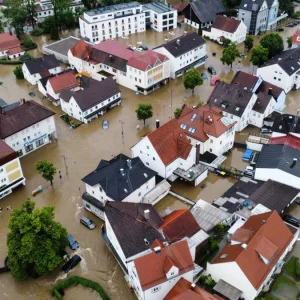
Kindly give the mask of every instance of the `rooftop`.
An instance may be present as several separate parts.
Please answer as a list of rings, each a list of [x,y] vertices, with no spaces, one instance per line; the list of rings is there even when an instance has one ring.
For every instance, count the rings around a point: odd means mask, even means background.
[[[55,113],[52,111],[32,100],[26,101],[21,105],[14,108],[4,113],[0,114],[0,138],[4,139],[16,133],[37,123],[41,121],[54,115]]]
[[[156,2],[151,2],[153,3],[148,3],[143,5],[143,11],[150,9],[158,14],[162,14],[164,13],[176,11],[175,10],[173,7],[169,6],[164,3]]]
[[[173,8],[177,10],[179,14],[180,13],[189,5],[189,2],[183,2],[185,3],[181,3],[174,5],[173,4]]]
[[[7,145],[4,141],[0,140],[0,167],[12,160],[18,157],[18,155],[11,147]]]
[[[242,294],[243,292],[237,289],[233,286],[221,279],[220,279],[214,287],[213,289],[217,292],[224,296],[230,300],[238,300]]]
[[[294,33],[292,37],[292,43],[298,45],[300,45],[300,31],[298,28]]]
[[[102,159],[96,169],[82,179],[83,182],[91,186],[99,184],[104,191],[105,191],[106,195],[115,201],[122,201],[132,193],[143,185],[157,174],[143,164],[139,157],[131,159],[123,154],[119,154],[119,155],[112,159],[108,161]]]
[[[68,72],[64,72],[51,76],[48,80],[52,87],[54,92],[56,93],[60,93],[64,88],[70,89],[75,87],[79,85],[79,83],[76,78],[75,74],[76,73],[72,70]]]
[[[212,28],[213,28],[227,32],[233,33],[236,32],[236,31],[241,23],[241,21],[233,18],[227,17],[221,15],[217,15],[217,16],[213,24],[212,23]]]
[[[219,82],[213,91],[207,103],[218,107],[223,111],[240,117],[243,115],[244,111],[248,105],[251,98],[253,94],[249,91],[242,88],[236,85],[230,84],[223,82]]]
[[[257,99],[252,109],[252,110],[261,114],[265,114],[264,113],[273,97],[272,96],[265,93],[259,92],[257,95]]]
[[[37,58],[33,60],[27,61],[24,62],[30,73],[31,74],[35,74],[39,73],[41,76],[42,77],[46,77],[46,76],[51,74],[49,74],[49,70],[60,66],[60,64],[54,55],[53,54],[51,55],[43,55],[43,57]]]
[[[20,49],[20,42],[16,36],[12,34],[8,33],[0,33],[0,51],[12,49],[16,48]]]
[[[285,134],[292,133],[296,133],[300,134],[300,118],[297,116],[289,114],[279,114],[275,116],[272,128],[272,131],[275,132]]]
[[[212,262],[212,264],[231,262],[235,261],[239,267],[257,291],[260,287],[281,256],[293,239],[293,235],[289,229],[282,220],[277,211],[270,212],[251,216],[234,234],[229,242]]]
[[[167,274],[172,266],[178,268],[179,274],[184,274],[194,269],[194,265],[193,261],[188,244],[186,240],[182,240],[171,245],[161,248],[160,253],[153,252],[145,255],[134,260],[134,262],[139,280],[143,291],[144,291],[152,287],[169,280]]]

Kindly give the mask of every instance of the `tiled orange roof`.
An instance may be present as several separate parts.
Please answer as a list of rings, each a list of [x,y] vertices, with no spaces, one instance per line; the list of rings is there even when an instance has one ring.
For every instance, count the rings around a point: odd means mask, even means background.
[[[66,72],[55,76],[50,78],[49,81],[55,93],[59,93],[65,88],[69,88],[67,89],[73,88],[79,85],[79,83],[77,80],[73,71],[69,72]]]
[[[0,166],[1,166],[18,157],[18,154],[8,145],[0,139]]]
[[[225,17],[221,15],[217,15],[217,16],[212,26],[212,28],[217,28],[215,29],[221,30],[226,32],[235,33],[238,28],[241,22],[240,20],[237,20],[233,18],[227,17]]]
[[[165,273],[164,268],[165,264],[165,260],[168,256],[172,260],[173,264],[179,269],[179,274],[183,274],[193,270],[194,269],[194,265],[187,241],[183,240],[176,243],[170,245],[166,247],[162,248],[160,253],[151,253],[138,258],[134,262],[139,280],[143,291],[168,280]]]
[[[70,49],[71,52],[73,56],[79,58],[83,60],[88,60],[91,51],[91,47],[85,41],[81,39],[75,45],[75,46]]]
[[[242,228],[238,228],[240,229],[237,229],[233,235],[232,234],[231,240],[236,241],[242,243],[247,243],[251,236],[251,230]]]
[[[172,261],[172,259],[168,256],[166,256],[165,259],[163,269],[166,275],[174,265],[175,267],[176,265],[176,263]]]
[[[300,31],[298,28],[294,34],[293,33],[292,39],[292,43],[295,44],[296,44],[300,45]]]
[[[181,129],[177,119],[172,119],[160,127],[149,134],[147,136],[161,159],[164,164],[168,165],[175,160],[180,157],[186,160],[193,146],[188,142],[188,140],[186,136]]]
[[[164,220],[164,221],[160,228],[163,230],[164,235],[169,242],[174,242],[182,239],[186,237],[191,237],[195,234],[201,229],[190,210],[188,209],[183,209],[181,210],[177,210],[168,215]]]
[[[292,241],[293,235],[276,211],[275,211],[252,216],[248,219],[241,228],[251,231],[250,237],[247,243],[242,246],[242,243],[233,245],[229,243],[227,244],[212,264],[231,262],[235,261],[240,268],[251,283],[255,289],[259,289],[260,286],[277,262],[282,254]],[[259,256],[259,250],[264,258],[269,259],[269,264],[265,263]]]
[[[8,33],[0,33],[0,51],[5,50],[7,50],[18,47],[19,49],[20,47],[20,42],[16,36],[12,34]]]
[[[217,295],[214,295],[208,292],[196,285],[192,287],[192,283],[182,277],[171,290],[165,297],[163,300],[222,300],[224,299]]]

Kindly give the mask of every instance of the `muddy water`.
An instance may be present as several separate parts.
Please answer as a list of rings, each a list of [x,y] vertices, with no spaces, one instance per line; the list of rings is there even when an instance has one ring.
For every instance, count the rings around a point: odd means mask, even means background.
[[[11,195],[1,200],[0,205],[5,208],[10,205],[14,208],[20,207],[23,200],[31,195],[31,191],[41,184],[44,188],[43,192],[34,198],[38,206],[54,205],[56,209],[56,217],[79,242],[81,248],[77,251],[83,258],[83,262],[68,275],[81,275],[96,281],[102,285],[112,299],[134,299],[123,278],[123,274],[112,255],[110,254],[100,236],[100,227],[102,222],[92,215],[84,211],[79,197],[85,188],[80,179],[94,168],[100,159],[109,159],[121,152],[130,155],[130,148],[145,134],[155,128],[155,119],[161,119],[161,124],[173,117],[173,111],[184,103],[188,105],[194,105],[206,100],[212,89],[207,81],[195,90],[195,95],[191,97],[191,92],[184,89],[182,78],[173,80],[166,86],[148,96],[137,95],[128,89],[121,87],[123,101],[121,106],[111,111],[103,117],[110,121],[110,127],[106,132],[101,128],[102,118],[95,120],[89,125],[83,125],[71,132],[68,127],[59,117],[61,113],[60,107],[54,107],[46,100],[41,98],[36,88],[32,88],[24,81],[17,81],[12,73],[14,66],[0,65],[0,80],[4,83],[0,88],[0,97],[10,103],[21,98],[28,98],[28,91],[33,91],[37,93],[33,99],[56,112],[56,123],[58,135],[58,140],[21,159],[24,172],[27,182],[25,187],[20,187]],[[32,300],[45,299],[52,299],[49,290],[58,279],[65,277],[59,270],[36,280],[28,280],[24,282],[14,281],[9,274],[0,275],[0,299]],[[229,179],[224,179],[210,173],[208,177],[204,182],[205,188],[194,187],[180,180],[171,187],[174,191],[193,200],[202,199],[211,202],[227,190],[236,181]],[[213,43],[207,42],[208,56],[206,67],[210,65],[214,66],[221,78],[229,82],[238,68],[248,72],[253,72],[248,59],[234,62],[232,70],[222,65],[219,59],[223,48]],[[175,36],[165,33],[157,33],[151,30],[141,34],[131,36],[129,40],[120,40],[121,42],[134,45],[141,41],[151,47],[164,42],[165,38],[174,38],[191,29],[184,25],[182,28],[174,30]],[[53,162],[62,172],[63,179],[55,178],[53,188],[40,177],[35,170],[35,163],[41,159],[45,159]],[[0,259],[4,258],[7,252],[6,243],[6,238],[9,213],[5,209],[0,215]],[[137,121],[134,111],[138,103],[151,103],[153,107],[153,118],[146,121],[145,129],[141,122]],[[163,214],[167,208],[174,209],[188,207],[184,204],[169,195],[155,207]],[[71,288],[65,299],[98,299],[95,295],[80,288]],[[242,151],[234,149],[232,156],[228,158],[225,164],[234,166],[239,169],[243,169],[245,165],[242,160]],[[286,111],[293,113],[298,106],[300,91],[289,93]],[[79,224],[79,218],[85,214],[97,223],[97,230],[89,231]],[[50,42],[47,36],[33,38],[38,43],[38,49],[29,52],[35,56],[39,56],[41,48]],[[64,32],[63,37],[70,35],[78,36],[78,30],[74,32]],[[62,155],[67,157],[68,176],[67,176]],[[293,29],[287,29],[282,33],[285,37],[291,35]],[[124,122],[124,140],[122,140],[120,121]],[[236,138],[244,140],[247,133],[242,133]],[[205,66],[198,68],[201,72],[205,71]],[[212,57],[211,52],[217,52],[216,57]],[[136,125],[140,125],[140,130],[136,130]],[[243,46],[239,47],[243,52]]]

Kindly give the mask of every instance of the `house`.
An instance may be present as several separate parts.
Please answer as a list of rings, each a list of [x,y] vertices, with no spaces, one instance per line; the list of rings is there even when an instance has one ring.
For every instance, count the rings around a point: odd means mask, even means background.
[[[16,36],[11,33],[0,33],[0,58],[5,58],[12,59],[22,56],[20,55],[24,55],[25,51],[21,48],[20,43],[20,42]]]
[[[9,110],[4,113],[0,113],[0,139],[13,149],[19,156],[23,156],[37,149],[46,144],[51,143],[52,139],[57,138],[56,128],[54,118],[55,113],[34,101],[33,100],[27,101],[23,98],[22,104]]]
[[[1,140],[0,141],[0,199],[6,196],[11,193],[12,193],[13,189],[22,184],[25,185],[25,179],[23,174],[21,165],[20,160],[16,151],[14,151],[11,147]]]
[[[181,277],[166,296],[162,299],[165,300],[182,300],[186,299],[203,300],[223,300],[223,298],[215,294],[212,294],[201,288],[194,283],[191,282],[187,280],[183,277]]]
[[[102,159],[96,169],[82,179],[86,186],[86,191],[82,196],[84,207],[99,217],[104,218],[104,207],[107,201],[128,202],[138,203],[142,202],[144,195],[154,188],[156,183],[155,177],[156,173],[144,165],[138,157],[132,159],[120,153],[118,156],[108,161]]]
[[[153,50],[160,53],[164,55],[169,59],[170,63],[170,77],[174,78],[182,76],[186,72],[188,72],[191,68],[200,66],[204,64],[207,56],[206,47],[206,43],[204,39],[200,36],[196,32],[186,34],[174,39],[154,48]]]
[[[217,107],[222,110],[224,117],[231,119],[236,122],[235,129],[238,132],[242,131],[243,129],[247,127],[250,122],[250,115],[255,104],[258,98],[257,95],[237,85],[229,84],[223,82],[219,82],[213,91],[210,97],[207,102],[209,104]],[[264,102],[264,107],[266,104]]]
[[[39,23],[44,22],[47,17],[55,15],[54,14],[53,2],[50,0],[38,0],[40,1],[36,2],[35,9],[36,14],[35,17],[36,22]],[[70,3],[68,4],[68,8],[75,12],[76,8],[80,8],[84,7],[84,6],[81,0],[70,0]]]
[[[213,205],[219,209],[230,214],[234,214],[240,216],[241,218],[248,219],[252,214],[253,209],[258,205],[262,205],[269,210],[276,210],[279,214],[283,213],[285,209],[299,197],[300,190],[296,188],[270,179],[266,181],[256,180],[247,177],[243,177],[231,187],[218,199],[213,202]]]
[[[272,58],[261,67],[257,69],[256,75],[261,76],[263,80],[271,83],[283,89],[287,93],[293,89],[298,89],[300,85],[300,77],[298,73],[300,69],[300,48],[295,48],[284,51],[277,55]]]
[[[272,275],[281,271],[284,260],[287,254],[292,248],[298,237],[299,230],[295,228],[291,228],[283,222],[277,211],[273,211],[252,216],[239,228],[234,232],[229,241],[219,254],[212,262],[208,262],[206,273],[211,275],[214,280],[221,283],[224,288],[225,286],[224,282],[232,286],[241,292],[239,296],[247,300],[252,300],[257,297],[260,292],[268,290],[270,285],[274,280]],[[217,284],[214,289],[221,287]],[[222,289],[218,290],[222,295]],[[227,289],[223,289],[224,294]]]
[[[189,171],[195,163],[200,168],[199,170],[193,169],[193,180],[195,177],[195,185],[199,184],[207,175],[207,169],[201,169],[199,162],[199,155],[209,151],[216,158],[233,147],[234,135],[234,127],[235,123],[229,119],[222,116],[221,112],[218,108],[208,105],[204,105],[199,107],[191,108],[184,106],[179,119],[172,119],[149,134],[141,139],[138,143],[131,148],[132,157],[139,156],[144,163],[152,169],[156,171],[161,177],[173,180],[174,174],[181,177],[186,170],[191,175]],[[186,181],[189,178],[183,177]]]
[[[184,23],[191,25],[194,28],[198,29],[201,24],[201,28],[205,28],[210,27],[215,20],[218,14],[225,14],[225,8],[221,0],[197,0],[192,2],[183,9],[184,17]]]
[[[300,138],[292,135],[285,136],[281,136],[269,139],[269,144],[263,146],[258,159],[256,166],[255,179],[260,180],[266,181],[269,179],[297,188],[299,188],[300,184],[300,165],[298,161],[300,161]]]
[[[94,119],[105,114],[110,109],[121,104],[121,93],[115,81],[110,77],[102,81],[98,81],[94,79],[84,76],[80,76],[80,85],[76,85],[74,80],[74,88],[64,88],[59,95],[62,110],[71,117],[87,124]]]
[[[167,82],[170,76],[170,63],[167,57],[151,50],[145,50],[141,51],[112,40],[107,40],[93,46],[88,44],[81,39],[74,47],[69,50],[68,55],[70,65],[74,67],[80,72],[88,72],[92,78],[100,81],[108,77],[113,77],[117,83],[140,93],[147,94],[157,89],[163,84]]]
[[[152,247],[153,243],[162,247],[163,245],[167,246],[182,240],[187,240],[192,259],[195,259],[195,252],[197,247],[210,237],[201,229],[191,213],[189,209],[175,211],[163,219],[151,204],[113,201],[107,201],[105,208],[105,224],[102,228],[102,235],[106,243],[120,265],[125,274],[129,273],[129,263],[139,257],[152,253]],[[196,265],[195,268],[200,269]]]
[[[41,93],[46,97],[55,105],[60,105],[60,94],[64,88],[69,89],[73,89],[79,86],[79,80],[76,79],[76,73],[74,70],[70,69],[60,73],[51,75],[40,79],[38,82],[38,88]]]
[[[171,7],[161,2],[147,4],[143,5],[135,1],[133,2],[123,3],[106,6],[102,8],[98,8],[85,12],[79,20],[80,30],[81,37],[85,40],[91,42],[97,42],[118,37],[126,38],[131,34],[145,31],[148,26],[159,32],[170,29],[177,28],[177,11]]]
[[[298,48],[300,45],[300,31],[298,28],[294,33],[292,37],[292,49],[294,48]]]
[[[243,21],[228,17],[223,16],[221,15],[217,15],[216,18],[211,27],[203,29],[203,36],[206,36],[210,38],[210,39],[217,40],[220,44],[224,38],[231,40],[232,43],[240,44],[241,43],[246,39],[247,28]]]
[[[272,96],[275,99],[276,103],[274,109],[276,111],[282,111],[285,107],[285,103],[286,95],[285,91],[281,88],[262,79],[261,76],[257,76],[241,71],[237,71],[231,83],[231,84],[235,85],[239,85],[241,87],[246,90],[248,90],[256,94],[261,93],[267,94]]]
[[[151,253],[147,254],[132,261],[128,265],[128,272],[130,283],[138,298],[142,300],[153,299],[163,299],[177,283],[182,278],[191,282],[193,278],[194,263],[186,239],[167,246],[152,244],[152,249]]]
[[[239,9],[238,14],[238,18],[244,22],[247,27],[247,34],[254,35],[258,34],[265,31],[274,29],[277,25],[278,18],[277,17],[279,9],[279,0],[242,0]]]
[[[33,60],[27,61],[24,62],[22,66],[22,70],[24,74],[24,78],[32,85],[36,85],[40,79],[48,76],[51,74],[56,74],[62,72],[62,68],[61,68],[60,64],[54,55],[43,55],[43,57],[37,58]]]
[[[272,122],[272,138],[277,137],[291,135],[300,138],[300,118],[297,116],[289,114],[276,114],[273,121]]]

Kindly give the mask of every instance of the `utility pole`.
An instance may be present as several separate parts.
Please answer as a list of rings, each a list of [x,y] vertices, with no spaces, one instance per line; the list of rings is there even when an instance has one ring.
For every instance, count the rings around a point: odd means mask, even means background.
[[[172,108],[172,102],[173,90],[171,88],[170,92],[171,98],[171,103],[170,107]]]
[[[66,172],[66,175],[68,175],[68,170],[67,161],[66,163],[67,157],[64,155],[60,155],[63,157],[64,161],[65,168]]]
[[[123,126],[125,123],[121,120],[118,121],[121,123],[121,128],[122,142],[124,146],[124,130]]]

